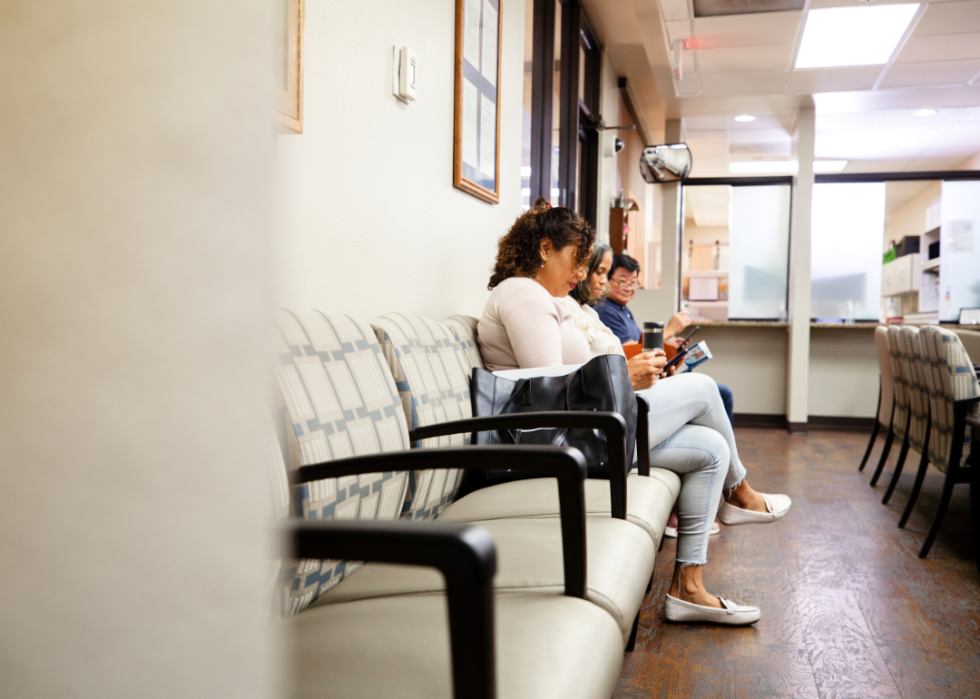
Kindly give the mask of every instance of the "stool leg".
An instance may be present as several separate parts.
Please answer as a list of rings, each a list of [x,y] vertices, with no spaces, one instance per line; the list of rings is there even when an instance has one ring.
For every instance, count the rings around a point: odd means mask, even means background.
[[[902,447],[896,467],[890,482],[881,504],[887,504],[896,486],[902,471],[909,449],[908,440],[905,440]]]
[[[859,467],[859,472],[862,472],[870,456],[878,434],[880,424],[876,418],[868,445],[865,453]]]
[[[871,487],[876,486],[887,460],[894,438],[894,432],[890,430],[885,443],[881,457],[872,478],[870,482]],[[905,437],[903,441],[903,445],[908,441],[908,430],[906,429]]]
[[[899,528],[904,528],[910,516],[924,480],[929,463],[927,450],[924,450],[920,460],[920,464],[912,490],[908,502],[898,525]]]
[[[640,615],[640,612],[638,611],[633,623],[631,634],[627,643],[625,650],[627,652],[631,652],[634,650],[637,636],[638,632],[638,627]]]
[[[956,480],[955,476],[958,469],[954,466],[951,466],[946,476],[940,502],[936,512],[932,526],[919,554],[919,558],[926,558],[937,535],[946,512]]]

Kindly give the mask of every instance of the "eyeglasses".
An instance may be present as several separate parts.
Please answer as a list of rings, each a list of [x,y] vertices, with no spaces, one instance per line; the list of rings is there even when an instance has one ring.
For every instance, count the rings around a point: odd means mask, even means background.
[[[637,289],[639,285],[636,280],[628,281],[617,280],[615,279],[610,279],[609,283],[624,291],[628,291]]]

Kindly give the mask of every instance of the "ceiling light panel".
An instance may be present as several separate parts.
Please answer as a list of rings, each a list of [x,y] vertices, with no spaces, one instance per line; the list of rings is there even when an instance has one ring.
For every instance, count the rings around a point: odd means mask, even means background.
[[[918,4],[895,4],[835,7],[810,10],[808,14],[795,69],[874,65],[883,65],[888,61],[919,8]]]

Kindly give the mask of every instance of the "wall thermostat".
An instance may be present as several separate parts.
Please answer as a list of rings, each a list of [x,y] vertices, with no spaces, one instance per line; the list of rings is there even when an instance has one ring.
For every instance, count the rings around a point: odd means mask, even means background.
[[[417,96],[416,84],[417,70],[417,59],[415,51],[407,47],[395,47],[393,54],[393,81],[392,86],[393,94],[404,102],[408,103],[415,100]]]

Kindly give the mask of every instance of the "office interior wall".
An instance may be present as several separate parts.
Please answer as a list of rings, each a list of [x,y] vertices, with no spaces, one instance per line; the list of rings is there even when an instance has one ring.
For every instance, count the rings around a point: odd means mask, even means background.
[[[810,335],[809,375],[808,386],[808,415],[813,416],[856,417],[874,417],[877,407],[879,370],[874,340],[873,326],[861,329],[839,328],[812,328]]]
[[[747,328],[702,326],[697,336],[698,341],[706,341],[714,357],[696,370],[732,388],[734,396],[734,409],[736,413],[783,415],[786,411],[786,391],[788,340],[785,328]]]
[[[18,3],[0,11],[0,207],[4,224],[0,242],[0,386],[0,696],[120,699],[264,698],[275,696],[268,623],[271,510],[266,468],[269,444],[263,432],[266,368],[262,311],[268,307],[266,262],[273,147],[270,6],[257,0]]]
[[[618,193],[617,174],[618,159],[622,154],[607,155],[614,150],[613,145],[620,132],[612,130],[600,132],[600,152],[597,188],[597,220],[596,224],[597,238],[607,244],[609,240],[609,210],[612,202]],[[601,61],[600,86],[600,112],[606,125],[621,125],[622,102],[618,85],[618,77],[607,52],[603,51]],[[529,4],[534,0],[527,0]]]
[[[502,7],[500,166],[500,205],[491,205],[453,187],[455,5],[441,0],[421,0],[409,3],[392,0],[339,0],[306,3],[305,44],[304,133],[280,135],[276,168],[278,194],[275,263],[279,302],[288,306],[329,308],[367,319],[388,311],[416,312],[439,318],[456,312],[480,316],[489,293],[486,288],[498,241],[521,212],[520,179],[525,5],[523,0],[508,0]],[[418,54],[418,100],[407,106],[391,95],[392,51],[395,45],[412,47]]]

